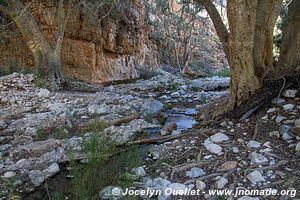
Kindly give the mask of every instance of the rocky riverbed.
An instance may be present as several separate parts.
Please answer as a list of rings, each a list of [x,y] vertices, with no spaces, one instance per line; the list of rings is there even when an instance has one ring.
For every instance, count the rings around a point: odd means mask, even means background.
[[[229,79],[216,77],[192,80],[188,80],[168,74],[160,75],[148,80],[140,80],[134,83],[114,85],[99,88],[99,92],[93,94],[66,91],[52,92],[34,85],[35,80],[32,75],[15,74],[0,78],[1,104],[0,133],[1,155],[0,172],[3,180],[13,180],[18,192],[22,194],[38,189],[48,178],[49,188],[56,189],[69,186],[69,182],[63,177],[69,174],[64,163],[69,159],[66,153],[67,146],[73,149],[78,159],[82,159],[81,148],[82,141],[90,136],[90,130],[84,128],[88,124],[96,122],[102,122],[107,124],[102,133],[118,143],[123,144],[141,139],[171,135],[179,135],[183,136],[163,143],[149,146],[149,150],[144,157],[145,164],[130,172],[137,178],[130,189],[146,188],[163,191],[153,199],[233,199],[246,200],[273,199],[295,199],[299,197],[300,185],[299,173],[300,151],[300,100],[297,89],[290,89],[284,90],[279,98],[274,99],[267,106],[242,122],[232,119],[224,119],[216,125],[203,129],[192,128],[196,122],[194,117],[197,112],[201,114],[203,106],[198,106],[209,102],[214,99],[228,94]],[[269,196],[248,195],[242,193],[236,197],[220,195],[209,195],[208,191],[214,189],[229,189],[238,190],[254,189],[275,191],[278,195],[283,189],[290,192],[281,195]],[[111,185],[99,190],[99,198],[104,199],[125,199],[112,193],[117,190],[124,191],[119,185]],[[174,190],[197,189],[201,191],[201,195],[181,196],[173,196],[163,193],[169,188]],[[8,189],[4,182],[0,183],[2,194]],[[42,199],[33,195],[26,199]]]
[[[107,123],[125,118],[131,115],[136,115],[137,117],[125,123],[106,127],[102,133],[121,144],[140,137],[141,133],[156,129],[156,135],[180,134],[181,131],[191,128],[197,122],[192,118],[195,114],[195,106],[201,104],[228,93],[229,79],[216,77],[192,80],[188,80],[166,73],[147,80],[140,80],[134,83],[114,85],[106,87],[99,87],[99,92],[93,94],[67,91],[52,92],[44,88],[37,87],[35,77],[31,74],[22,74],[14,73],[0,78],[0,100],[1,105],[0,118],[0,154],[1,158],[0,171],[2,179],[13,179],[17,189],[20,193],[32,191],[43,183],[45,179],[49,178],[60,172],[59,163],[67,162],[66,148],[71,146],[79,159],[81,155],[81,142],[91,133],[87,131],[78,135],[76,131],[93,121]],[[156,120],[148,120],[158,114],[164,117],[169,127],[164,127]],[[6,187],[3,182],[0,186],[4,196]]]

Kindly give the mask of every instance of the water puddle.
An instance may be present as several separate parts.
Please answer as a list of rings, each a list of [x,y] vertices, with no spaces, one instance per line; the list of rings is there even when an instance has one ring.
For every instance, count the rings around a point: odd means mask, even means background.
[[[196,120],[191,116],[183,114],[170,114],[168,118],[167,119],[166,123],[173,122],[175,122],[177,126],[177,130],[183,131],[191,128],[196,124]]]

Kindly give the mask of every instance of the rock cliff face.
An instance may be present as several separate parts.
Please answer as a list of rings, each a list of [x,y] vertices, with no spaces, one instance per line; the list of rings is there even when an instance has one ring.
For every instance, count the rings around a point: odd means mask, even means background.
[[[145,10],[143,0],[126,0],[120,1],[123,5],[126,15],[126,19],[113,20],[105,18],[97,24],[92,24],[86,9],[82,7],[72,13],[67,26],[62,49],[62,56],[63,72],[66,76],[83,80],[91,83],[95,83],[134,78],[138,77],[139,69],[143,68],[156,67],[156,63],[154,50],[155,48],[148,38],[148,34],[144,19],[145,15]],[[21,35],[17,28],[12,24],[7,28],[10,30],[0,33],[0,71],[14,71],[24,69],[33,69],[33,57]],[[50,41],[54,41],[56,19],[57,1],[51,0],[38,0],[33,3],[31,7],[32,13],[44,34]]]

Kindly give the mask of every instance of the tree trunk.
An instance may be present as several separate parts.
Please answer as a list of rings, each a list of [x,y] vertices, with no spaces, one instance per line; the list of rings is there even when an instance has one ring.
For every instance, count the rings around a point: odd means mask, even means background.
[[[225,52],[231,69],[231,84],[230,91],[231,93],[229,109],[233,109],[239,106],[259,89],[262,85],[268,69],[272,67],[273,63],[273,31],[277,17],[278,17],[282,0],[228,0],[227,11],[229,26],[229,34],[212,0],[193,0],[203,6],[204,6],[212,20]]]
[[[280,12],[281,5],[283,0],[258,0],[256,15],[256,22],[254,40],[253,56],[255,71],[255,73],[259,80],[263,80],[268,70],[272,70],[273,62],[273,32],[275,24]]]
[[[247,100],[255,91],[261,87],[261,80],[256,76],[255,71],[253,58],[255,25],[256,21],[256,16],[257,0],[247,0],[243,1],[237,0],[229,0],[227,5],[228,11],[228,18],[230,30],[229,39],[229,54],[230,56],[229,63],[231,67],[231,84],[230,91],[231,93],[229,109],[233,109],[240,105],[243,101]]]
[[[288,17],[287,22],[284,26],[283,28],[282,39],[282,43],[280,49],[279,65],[280,69],[290,70],[300,65],[300,54],[299,56],[300,50],[300,1],[298,0],[294,0],[289,4],[288,11]]]
[[[51,89],[55,91],[60,89],[61,86],[64,81],[63,74],[62,76],[61,69],[61,65],[60,56],[54,53],[50,60],[49,61],[49,66],[50,71],[49,75],[48,75],[51,82]]]

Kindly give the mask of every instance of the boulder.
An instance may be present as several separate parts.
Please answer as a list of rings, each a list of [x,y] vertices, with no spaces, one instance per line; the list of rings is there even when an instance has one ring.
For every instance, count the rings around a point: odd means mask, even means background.
[[[141,113],[145,116],[149,115],[152,116],[156,116],[161,113],[163,109],[163,104],[159,101],[155,100],[151,100],[147,102],[142,105],[141,109]]]

